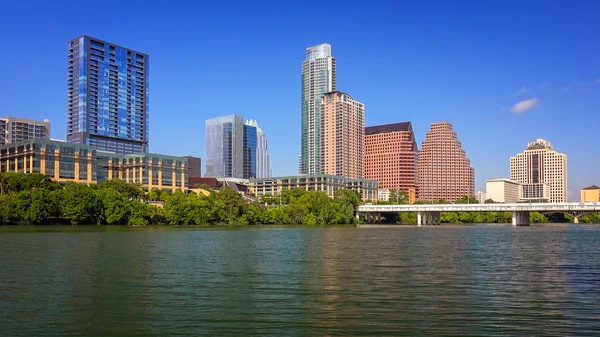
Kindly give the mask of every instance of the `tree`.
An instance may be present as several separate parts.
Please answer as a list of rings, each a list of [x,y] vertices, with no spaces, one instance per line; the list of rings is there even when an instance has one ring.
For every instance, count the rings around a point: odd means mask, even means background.
[[[281,195],[281,199],[283,204],[288,204],[294,199],[298,199],[308,192],[303,188],[297,187],[293,189],[288,189],[282,190]]]
[[[157,201],[159,198],[159,191],[156,189],[151,189],[153,190],[149,191],[147,196],[148,200],[155,201]]]
[[[132,203],[128,198],[132,194],[124,195],[116,189],[108,188],[103,188],[98,190],[97,195],[102,204],[103,208],[101,220],[103,223],[124,225],[129,223],[129,218],[132,212]]]
[[[393,204],[408,204],[408,195],[406,191],[402,190],[390,190],[390,195],[388,201],[388,203]]]
[[[108,180],[99,185],[99,189],[112,189],[117,191],[127,198],[131,200],[136,200],[142,198],[144,194],[139,185],[131,183],[126,182],[118,179],[114,179],[112,180]]]
[[[453,203],[458,204],[477,204],[480,202],[474,197],[470,197],[465,195],[460,199],[457,200]]]
[[[103,208],[102,202],[99,199],[94,191],[87,186],[74,183],[67,183],[64,188],[65,189],[54,191],[59,202],[61,216],[65,220],[69,222],[73,225],[86,224],[98,224],[101,219],[101,215]]]
[[[485,204],[488,204],[497,203],[492,199],[489,198],[484,201]]]
[[[261,203],[269,205],[274,205],[279,203],[279,197],[274,196],[270,194],[264,194],[260,199]]]
[[[352,207],[355,209],[362,204],[362,199],[360,194],[356,191],[345,189],[339,189],[334,193],[334,197],[336,201],[340,201],[344,204],[348,204],[353,206]]]

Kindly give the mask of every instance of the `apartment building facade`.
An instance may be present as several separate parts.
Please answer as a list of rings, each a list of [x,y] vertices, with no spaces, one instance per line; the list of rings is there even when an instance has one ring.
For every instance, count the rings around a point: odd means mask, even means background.
[[[299,174],[322,174],[322,136],[322,117],[321,112],[322,98],[325,93],[331,92],[336,90],[336,60],[331,55],[331,47],[328,43],[306,48],[306,59],[302,62],[301,75],[301,153],[299,161]]]
[[[414,194],[417,186],[417,168],[418,150],[416,141],[414,135],[411,122],[398,123],[366,127],[364,139],[364,175],[365,179],[374,180],[378,181],[379,187],[384,189],[397,190],[402,190],[410,194]]]
[[[67,42],[67,142],[96,146],[100,150],[112,151],[119,154],[140,153],[146,152],[149,142],[149,55],[84,35]]]
[[[364,104],[354,100],[350,95],[338,91],[334,91],[323,95],[321,107],[323,145],[322,154],[322,169],[324,174],[342,176],[351,179],[363,179],[364,120],[365,108]]]
[[[424,201],[444,200],[449,202],[453,202],[465,196],[474,197],[475,192],[474,187],[475,173],[464,150],[451,123],[446,122],[432,123],[418,154],[417,174],[418,188],[418,199]]]
[[[22,118],[8,116],[6,117],[0,118],[0,145],[8,144],[31,139],[50,139],[50,120],[46,119],[42,121],[33,120]]]

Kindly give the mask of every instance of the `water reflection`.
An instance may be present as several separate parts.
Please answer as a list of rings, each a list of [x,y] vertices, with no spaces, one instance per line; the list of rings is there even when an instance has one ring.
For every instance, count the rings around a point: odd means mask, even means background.
[[[533,226],[528,228],[504,226],[478,226],[450,227],[442,226],[425,228],[329,229],[183,230],[156,229],[128,231],[7,234],[0,234],[0,271],[3,279],[0,283],[0,325],[8,335],[224,335],[382,335],[449,334],[472,335],[493,334],[540,335],[590,333],[597,329],[600,316],[600,257],[595,247],[600,246],[600,228],[592,226]]]

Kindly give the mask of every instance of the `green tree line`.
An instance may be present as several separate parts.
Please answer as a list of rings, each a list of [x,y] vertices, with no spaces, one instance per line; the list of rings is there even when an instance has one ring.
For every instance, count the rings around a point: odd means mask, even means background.
[[[283,191],[279,197],[265,196],[259,201],[250,202],[239,193],[230,188],[224,188],[207,196],[180,192],[173,193],[155,190],[146,193],[137,185],[114,180],[91,186],[73,183],[60,184],[41,174],[0,173],[0,225],[39,225],[62,224],[78,225],[87,224],[114,225],[206,225],[225,224],[229,225],[292,224],[314,225],[321,224],[355,224],[354,210],[361,204],[360,194],[349,190],[338,190],[332,200],[323,192],[314,191],[308,192],[300,188]],[[148,200],[162,201],[163,207],[149,204]]]

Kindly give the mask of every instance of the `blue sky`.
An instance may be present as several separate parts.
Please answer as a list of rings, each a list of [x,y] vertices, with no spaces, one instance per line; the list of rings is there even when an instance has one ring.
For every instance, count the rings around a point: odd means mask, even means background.
[[[527,142],[540,138],[549,139],[557,150],[568,154],[570,200],[579,200],[579,188],[600,183],[600,154],[598,135],[600,120],[600,25],[600,4],[593,1],[371,1],[367,2],[333,1],[290,3],[283,1],[176,2],[126,1],[10,1],[0,11],[0,93],[0,114],[52,120],[52,137],[65,139],[66,99],[66,41],[83,33],[150,54],[150,144],[152,152],[179,155],[189,154],[204,157],[204,121],[208,118],[234,113],[257,120],[269,138],[274,175],[295,175],[300,147],[300,68],[307,46],[328,42],[337,61],[337,88],[366,104],[366,125],[412,121],[419,144],[432,122],[451,121],[476,171],[476,189],[485,190],[485,179],[509,176],[509,157],[524,150]]]

